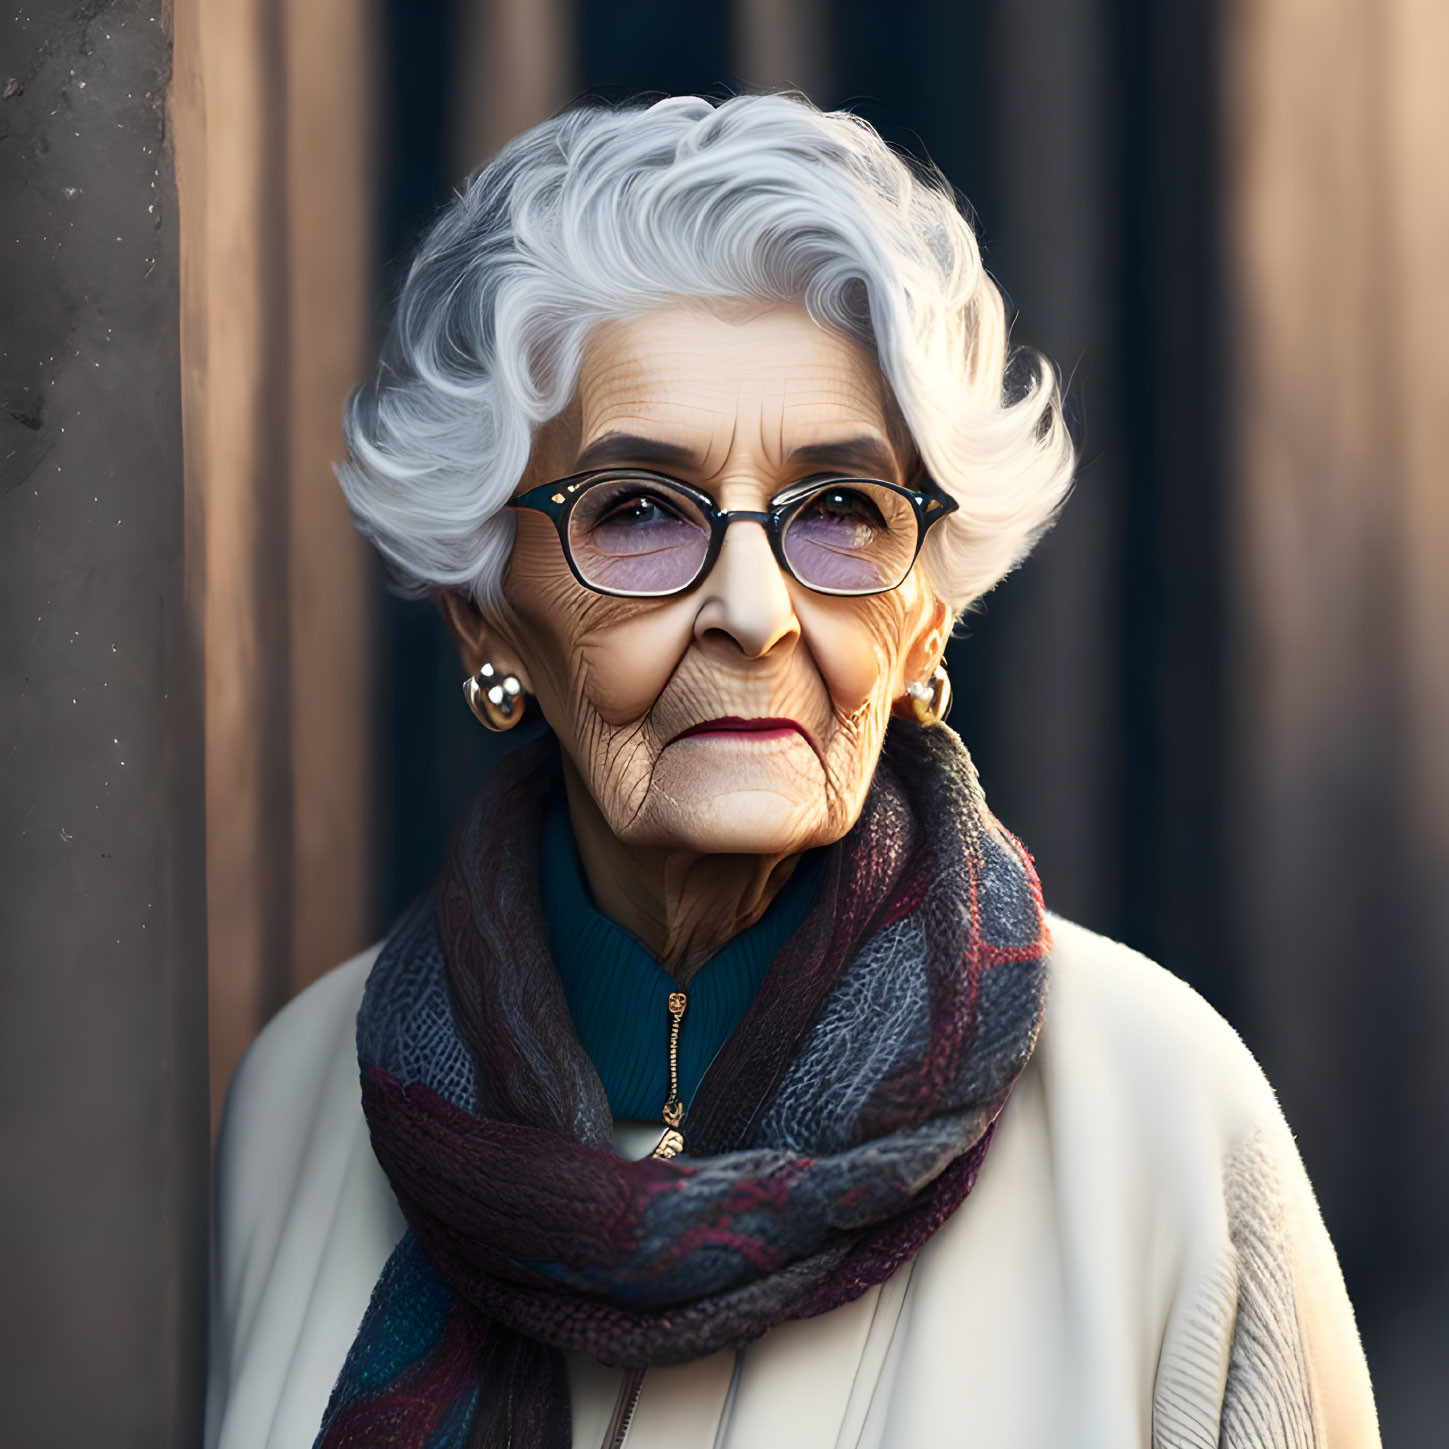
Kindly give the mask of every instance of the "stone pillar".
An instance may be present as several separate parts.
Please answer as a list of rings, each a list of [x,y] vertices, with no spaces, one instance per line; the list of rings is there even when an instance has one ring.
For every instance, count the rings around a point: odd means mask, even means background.
[[[40,0],[0,15],[0,227],[0,793],[0,1109],[4,1208],[0,1212],[2,1440],[52,1449],[179,1449],[199,1443],[203,1373],[207,1155],[206,973],[203,783],[196,579],[189,577],[179,404],[177,210],[165,106],[172,51],[162,5],[129,0],[96,6]]]

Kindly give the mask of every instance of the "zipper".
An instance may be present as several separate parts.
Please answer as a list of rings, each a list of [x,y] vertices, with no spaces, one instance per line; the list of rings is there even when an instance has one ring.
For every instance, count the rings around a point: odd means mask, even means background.
[[[633,1367],[626,1372],[601,1449],[622,1449],[628,1436],[642,1390],[646,1369]]]
[[[669,1090],[661,1115],[666,1129],[651,1155],[655,1159],[672,1159],[684,1149],[684,1139],[680,1128],[684,1115],[684,1108],[679,1096],[678,1049],[680,1031],[688,1000],[686,992],[678,991],[670,994],[667,1001],[669,1020],[668,1056],[669,1060]]]
[[[679,1093],[678,1048],[682,1021],[689,1001],[685,992],[678,991],[670,994],[667,1000],[669,1023],[668,1046],[669,1089],[661,1114],[665,1130],[651,1154],[651,1158],[667,1160],[683,1151],[684,1139],[680,1128],[685,1111]],[[622,1449],[627,1439],[642,1391],[646,1368],[628,1369],[622,1383],[601,1449]]]

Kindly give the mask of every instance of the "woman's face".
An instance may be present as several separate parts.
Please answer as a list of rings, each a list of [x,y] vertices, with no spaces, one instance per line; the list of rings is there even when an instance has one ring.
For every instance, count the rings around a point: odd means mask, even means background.
[[[732,522],[712,570],[687,594],[661,600],[624,599],[592,593],[571,575],[552,521],[534,510],[518,510],[516,540],[503,589],[516,617],[492,626],[479,655],[520,674],[616,837],[631,845],[698,851],[787,854],[838,840],[859,817],[893,705],[940,660],[948,616],[916,570],[893,592],[858,599],[820,595],[782,574],[760,524]],[[574,405],[540,430],[521,489],[601,465],[648,467],[698,485],[728,509],[764,510],[778,490],[812,475],[838,473],[908,482],[909,449],[872,356],[855,342],[817,326],[800,307],[728,308],[681,303],[598,329],[585,352]],[[776,728],[744,730],[732,721],[784,721]]]

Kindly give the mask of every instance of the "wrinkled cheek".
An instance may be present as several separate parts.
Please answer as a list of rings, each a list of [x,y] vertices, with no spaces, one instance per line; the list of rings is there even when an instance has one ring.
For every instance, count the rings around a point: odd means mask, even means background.
[[[542,537],[537,530],[520,528],[504,580],[504,593],[515,615],[509,629],[530,674],[533,686],[540,697],[556,704],[562,701],[572,640],[577,634],[583,618],[584,601],[579,596],[582,592],[567,567],[555,539]]]
[[[518,542],[511,564],[507,590],[523,626],[524,636],[519,640],[538,691],[554,712],[569,715],[576,730],[594,728],[600,720],[612,726],[626,725],[643,717],[661,692],[681,649],[669,647],[673,631],[654,617],[650,607],[593,593],[579,585],[556,550],[543,541]]]
[[[594,713],[607,725],[620,729],[642,720],[653,707],[669,681],[680,652],[669,647],[669,641],[651,636],[651,631],[615,626],[609,629],[607,639],[586,635],[578,641],[574,662],[579,707]]]
[[[575,709],[594,714],[606,725],[618,729],[637,723],[646,715],[668,679],[668,672],[661,673],[655,661],[640,655],[622,655],[610,645],[582,645],[577,658],[578,673],[575,679]]]
[[[902,609],[889,594],[878,599],[862,600],[853,610],[836,613],[812,622],[809,632],[811,649],[838,716],[854,719],[873,705],[889,706],[902,625]]]
[[[579,622],[570,593],[578,587],[570,579],[568,585],[552,580],[534,589],[519,610],[522,632],[518,642],[537,694],[554,712],[572,709],[570,697],[573,687],[573,661],[577,653],[575,642]]]
[[[906,611],[902,600],[895,594],[855,601],[850,609],[836,610],[812,621],[809,633],[811,646],[830,695],[837,724],[825,753],[827,792],[835,828],[843,833],[857,818],[875,768],[889,710]]]

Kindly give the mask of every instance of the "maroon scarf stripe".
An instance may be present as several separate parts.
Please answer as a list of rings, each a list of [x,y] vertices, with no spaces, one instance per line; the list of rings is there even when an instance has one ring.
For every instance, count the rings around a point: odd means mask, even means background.
[[[491,1327],[464,1303],[458,1301],[449,1312],[439,1341],[425,1358],[410,1365],[396,1380],[387,1394],[373,1396],[340,1408],[334,1415],[316,1449],[425,1449],[426,1441],[461,1396],[477,1385],[479,1357]]]

